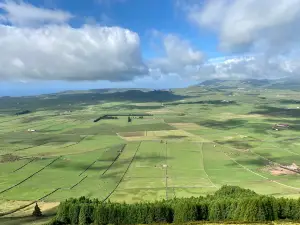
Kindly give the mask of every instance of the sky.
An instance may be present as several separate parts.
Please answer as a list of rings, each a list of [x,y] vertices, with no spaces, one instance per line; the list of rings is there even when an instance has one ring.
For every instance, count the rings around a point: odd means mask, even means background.
[[[41,94],[69,90],[79,90],[107,88],[151,88],[156,89],[184,87],[210,79],[244,79],[248,78],[265,79],[273,79],[285,77],[299,77],[300,62],[299,53],[300,0],[129,0],[0,0],[0,96],[7,95],[13,96]]]

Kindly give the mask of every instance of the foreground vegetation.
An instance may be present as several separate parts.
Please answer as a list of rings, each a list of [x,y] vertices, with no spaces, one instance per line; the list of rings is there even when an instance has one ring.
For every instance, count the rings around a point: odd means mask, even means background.
[[[237,222],[262,222],[279,220],[300,221],[300,199],[296,200],[283,198],[275,199],[277,198],[257,194],[253,191],[232,186],[224,186],[213,195],[209,195],[205,197],[197,197],[182,199],[175,199],[167,201],[161,201],[149,203],[126,204],[116,203],[103,203],[96,199],[92,200],[82,197],[78,199],[69,199],[62,203],[59,207],[57,215],[51,224],[122,224],[142,224],[165,223],[183,223],[195,221],[203,221],[222,222],[226,221]]]

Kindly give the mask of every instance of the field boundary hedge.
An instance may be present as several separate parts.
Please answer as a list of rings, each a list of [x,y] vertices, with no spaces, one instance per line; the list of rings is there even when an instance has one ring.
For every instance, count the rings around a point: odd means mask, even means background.
[[[99,161],[99,159],[96,160],[92,163],[83,171],[78,175],[80,176],[93,166],[95,163]]]
[[[36,200],[31,202],[31,203],[24,205],[12,210],[8,211],[9,212],[0,213],[0,217],[1,217],[12,214],[28,207],[38,202],[39,201],[40,201],[51,195],[60,190],[63,190],[63,188],[57,188],[52,191],[48,193],[40,198]],[[79,181],[69,188],[64,189],[66,190],[71,190],[78,185],[88,177],[89,176],[86,176],[84,177]]]
[[[71,190],[77,186],[88,177],[87,175],[84,177],[78,182],[68,189],[70,189]]]
[[[117,160],[122,153],[125,148],[127,145],[128,144],[123,144],[122,148],[118,151],[121,151],[119,153],[112,162],[102,174],[102,176],[110,169]]]
[[[37,159],[31,159],[31,160],[20,167],[14,170],[13,173],[14,173],[20,170],[32,162],[36,160]]]
[[[26,178],[14,185],[10,186],[10,187],[5,189],[1,191],[0,190],[0,194],[2,194],[14,188],[15,187],[16,187],[21,184],[33,177],[35,175],[42,171],[49,166],[62,157],[60,155],[59,157],[55,159],[49,163],[45,166],[43,167],[39,170],[35,172]]]
[[[12,214],[16,212],[26,208],[38,202],[39,201],[40,201],[49,196],[57,191],[61,189],[62,188],[57,188],[53,191],[52,191],[49,193],[45,195],[37,200],[31,202],[31,203],[21,206],[18,208],[8,211],[9,212],[0,213],[0,217],[1,217]]]
[[[46,144],[47,143],[43,143],[41,144],[35,145],[28,147],[23,148],[15,150],[16,151],[21,151],[26,150],[37,147],[41,146]]]
[[[118,114],[106,114],[101,116],[94,120],[94,122],[97,122],[108,117],[126,116],[153,116],[152,114],[144,113],[120,113]]]
[[[121,178],[115,187],[108,195],[108,196],[103,199],[102,202],[105,202],[115,191],[119,186],[121,182],[122,182],[130,167],[132,163],[135,158],[138,151],[140,147],[142,142],[140,142],[132,158],[123,174]]]
[[[165,170],[165,183],[166,195],[166,199],[168,199],[168,143],[166,140],[165,147],[165,161],[166,165]]]
[[[82,137],[78,142],[62,147],[63,148],[67,148],[81,143],[84,139],[88,137],[89,136],[86,136]]]

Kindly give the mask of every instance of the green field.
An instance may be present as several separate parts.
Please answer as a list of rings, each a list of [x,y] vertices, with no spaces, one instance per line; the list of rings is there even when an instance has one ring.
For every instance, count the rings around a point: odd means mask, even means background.
[[[219,90],[195,87],[184,90],[175,90],[171,92],[162,92],[151,100],[151,91],[136,98],[132,95],[126,99],[127,95],[122,92],[116,92],[114,98],[98,93],[57,94],[52,100],[44,97],[10,98],[8,105],[6,97],[0,99],[0,213],[7,211],[6,202],[18,201],[20,206],[27,201],[58,202],[67,198],[84,196],[105,201],[132,202],[158,200],[211,194],[224,184],[235,185],[251,189],[260,194],[290,197],[300,197],[300,182],[297,165],[300,165],[300,125],[298,104],[294,102],[300,98],[300,92],[286,90],[258,89],[237,90],[236,88]],[[116,114],[149,113],[142,118],[133,117],[132,122],[128,124],[128,116],[118,116],[118,119],[107,119],[94,123],[94,119],[109,113]],[[290,124],[289,129],[274,131],[271,126],[280,123]],[[15,113],[25,109],[33,111],[28,114],[16,116]],[[294,171],[283,169],[294,164]],[[85,99],[86,103],[77,103],[78,99]]]

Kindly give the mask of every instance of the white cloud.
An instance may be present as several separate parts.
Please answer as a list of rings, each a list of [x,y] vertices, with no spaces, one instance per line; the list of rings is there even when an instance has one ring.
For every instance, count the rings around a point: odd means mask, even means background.
[[[171,74],[171,73],[184,75],[185,73],[195,71],[198,65],[202,64],[203,60],[203,56],[202,52],[193,49],[189,42],[181,39],[175,35],[169,34],[167,35],[162,35],[164,57],[152,59],[150,62],[150,66],[152,70],[158,70],[165,74]],[[154,35],[157,37],[161,36],[161,33],[154,32]]]
[[[80,28],[73,28],[67,25],[62,26],[54,25],[50,25],[37,28],[27,27],[17,27],[0,25],[0,79],[5,80],[92,80],[98,80],[121,81],[131,80],[135,77],[147,74],[148,70],[143,63],[140,50],[140,42],[138,34],[126,29],[115,27],[108,27],[92,26],[86,25]]]
[[[243,52],[251,50],[262,51],[271,54],[283,53],[292,49],[296,46],[299,47],[298,41],[300,37],[300,32],[296,30],[300,23],[300,0],[212,0],[206,0],[204,5],[194,4],[187,0],[179,0],[179,6],[187,12],[187,17],[201,28],[205,27],[217,33],[219,37],[221,49],[232,52]]]
[[[145,75],[149,72],[143,62],[140,49],[140,42],[138,34],[126,29],[118,27],[110,27],[100,26],[95,23],[77,28],[70,27],[67,23],[74,15],[64,11],[40,8],[24,2],[6,1],[0,4],[0,8],[4,13],[0,14],[0,22],[4,23],[0,26],[0,80],[66,80],[70,81],[93,80],[124,81],[132,80],[136,77]]]
[[[199,69],[199,72],[192,78],[200,80],[205,80],[213,78],[228,79],[234,79],[255,78],[260,79],[264,78],[268,79],[284,77],[299,76],[300,62],[300,58],[278,57],[269,59],[262,55],[254,55],[252,56],[245,56],[222,58],[211,59]]]
[[[64,23],[70,20],[73,16],[71,13],[59,10],[55,10],[43,8],[39,8],[27,3],[22,1],[18,3],[14,1],[8,1],[0,2],[0,7],[5,13],[4,15],[0,15],[0,20],[13,25],[24,26],[34,26],[46,23],[60,23],[58,24]]]
[[[300,23],[300,0],[207,0],[203,1],[193,0],[177,0],[176,5],[185,13],[188,20],[193,22],[204,33],[203,29],[207,29],[215,33],[219,41],[220,50],[230,53],[239,52],[242,56],[237,57],[212,59],[200,67],[198,73],[194,74],[194,79],[229,78],[227,79],[242,78],[274,78],[290,76],[300,76],[300,62],[299,51],[300,47],[299,43],[300,33],[297,29]]]

